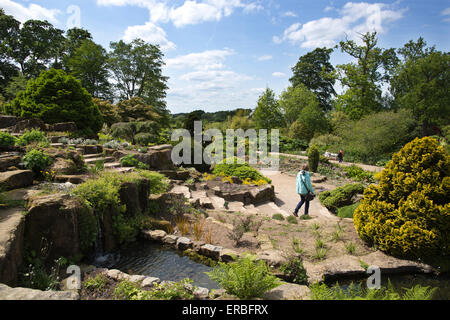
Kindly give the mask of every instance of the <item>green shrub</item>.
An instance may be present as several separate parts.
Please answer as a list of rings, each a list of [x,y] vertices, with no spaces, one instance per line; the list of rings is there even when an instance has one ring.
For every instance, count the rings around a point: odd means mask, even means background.
[[[104,273],[100,273],[93,277],[91,276],[84,280],[82,284],[82,288],[87,291],[91,294],[101,294],[106,287],[109,281],[107,277]]]
[[[328,209],[333,212],[337,212],[338,208],[353,204],[352,199],[356,194],[362,194],[364,191],[364,186],[358,182],[354,184],[348,184],[344,186],[336,188],[335,190],[329,191],[325,191],[319,194],[319,199],[322,204]]]
[[[27,84],[26,90],[19,92],[11,105],[14,115],[27,118],[40,118],[46,123],[51,124],[61,122],[75,122],[78,129],[86,135],[92,135],[98,132],[102,128],[103,120],[99,110],[88,91],[82,87],[81,82],[74,77],[65,73],[63,70],[50,69],[41,73],[39,77],[30,80]]]
[[[20,146],[25,146],[30,144],[31,143],[39,143],[43,142],[44,143],[48,143],[48,141],[45,132],[43,132],[37,129],[33,129],[31,130],[27,130],[21,135],[17,141],[17,145]]]
[[[124,167],[135,167],[138,165],[139,161],[136,159],[135,159],[134,155],[130,154],[127,155],[121,158],[120,159],[119,161],[121,166]]]
[[[264,180],[269,183],[271,183],[270,179],[264,176],[257,170],[252,167],[247,163],[238,164],[236,156],[233,160],[233,163],[228,163],[227,158],[220,163],[215,165],[213,170],[213,174],[217,175],[230,176],[236,176],[243,180],[249,179],[257,181],[258,180]]]
[[[337,216],[341,217],[342,218],[353,218],[354,212],[359,205],[360,203],[358,202],[347,206],[341,207],[337,209]]]
[[[354,180],[358,181],[362,181],[370,183],[374,183],[375,181],[373,173],[371,172],[366,171],[360,167],[355,165],[354,165],[347,167],[343,167],[343,171],[347,172],[348,176]]]
[[[7,132],[0,132],[0,146],[3,147],[11,146],[15,145],[16,141],[16,138]]]
[[[264,293],[276,287],[282,283],[272,274],[269,268],[264,261],[255,261],[250,257],[248,256],[243,258],[239,258],[236,262],[230,263],[221,263],[210,272],[207,272],[208,276],[213,280],[218,282],[226,291],[229,294],[235,295],[241,299],[260,298],[262,297]]]
[[[374,164],[378,161],[389,158],[403,146],[418,135],[418,126],[416,121],[408,110],[401,110],[397,112],[390,111],[386,112],[381,112],[369,115],[358,121],[353,121],[342,130],[339,134],[344,143],[335,146],[334,150],[339,149],[343,149],[345,153],[344,157],[346,161]]]
[[[393,155],[392,159],[379,176],[379,184],[370,186],[366,189],[360,206],[355,210],[354,217],[355,227],[361,239],[392,255],[418,258],[433,256],[447,256],[450,252],[450,176],[450,157],[438,143],[438,141],[432,138],[426,137],[421,139],[417,138],[403,147],[399,152]]]
[[[26,168],[33,171],[33,173],[37,176],[43,176],[44,170],[51,165],[53,161],[51,157],[49,155],[42,151],[37,149],[32,149],[31,151],[27,152],[23,158],[23,163],[25,167]]]
[[[288,261],[281,266],[280,271],[284,273],[292,282],[301,285],[306,285],[308,279],[307,274],[302,262],[301,258],[293,256],[288,259]]]
[[[170,184],[168,179],[162,174],[157,172],[145,170],[138,170],[139,175],[150,181],[150,193],[153,194],[159,194],[168,191]]]
[[[133,140],[135,133],[135,124],[132,122],[118,122],[120,123],[116,123],[111,126],[111,136],[114,138],[119,139],[123,139],[127,141],[133,141]]]
[[[151,133],[147,133],[143,132],[144,133],[139,133],[134,136],[134,140],[135,144],[139,145],[146,146],[153,143],[157,143],[159,138],[157,135]]]
[[[316,145],[311,145],[309,149],[308,150],[308,159],[309,169],[313,172],[317,172],[318,164],[319,166],[320,154],[318,149]]]

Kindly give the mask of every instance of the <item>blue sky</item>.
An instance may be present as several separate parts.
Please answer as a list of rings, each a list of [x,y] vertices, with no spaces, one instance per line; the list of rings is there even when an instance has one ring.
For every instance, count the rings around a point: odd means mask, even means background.
[[[187,112],[197,109],[208,111],[227,110],[241,107],[254,109],[259,95],[267,86],[279,94],[288,86],[292,68],[301,56],[317,47],[334,45],[346,38],[357,39],[357,34],[375,30],[379,33],[379,47],[400,47],[410,40],[423,36],[429,45],[436,45],[438,50],[450,51],[450,0],[344,1],[332,0],[285,0],[281,1],[265,0],[85,0],[77,1],[55,0],[0,0],[0,7],[22,22],[28,19],[46,19],[62,30],[74,25],[90,30],[96,42],[108,49],[110,41],[124,40],[129,41],[137,37],[161,46],[166,64],[164,74],[170,77],[167,104],[172,113]],[[331,56],[332,64],[347,63],[350,59],[337,50]]]

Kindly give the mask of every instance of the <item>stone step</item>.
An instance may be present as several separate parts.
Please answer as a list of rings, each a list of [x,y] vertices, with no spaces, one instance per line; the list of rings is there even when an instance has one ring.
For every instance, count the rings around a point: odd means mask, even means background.
[[[100,154],[85,154],[87,155],[83,155],[83,156],[85,160],[88,159],[96,158],[100,158],[104,155]]]
[[[51,147],[56,148],[65,147],[66,145],[62,143],[51,143],[51,145],[50,143]]]
[[[104,161],[105,165],[107,163],[115,162],[115,158],[113,157],[98,157],[94,158],[89,158],[84,161],[87,164],[94,164],[98,161]]]
[[[12,171],[0,172],[0,188],[4,190],[8,190],[17,189],[30,186],[33,184],[33,174],[31,170],[16,170]]]
[[[131,172],[135,169],[133,167],[112,167],[114,168],[109,167],[111,168],[107,168],[104,170],[107,171],[121,173],[126,173]],[[121,165],[118,163],[109,163],[107,165],[111,165],[111,164],[115,165],[117,164]],[[105,166],[106,168],[106,164]]]
[[[120,163],[118,162],[108,162],[110,163],[105,163],[104,166],[105,169],[115,169],[120,168]],[[132,168],[122,168],[125,169],[134,169]]]

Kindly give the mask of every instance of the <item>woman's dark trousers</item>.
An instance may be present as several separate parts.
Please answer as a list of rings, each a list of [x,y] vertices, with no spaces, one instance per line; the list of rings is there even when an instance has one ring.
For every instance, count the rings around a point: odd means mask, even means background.
[[[297,215],[304,202],[305,204],[305,215],[308,215],[309,207],[309,201],[307,201],[305,196],[304,195],[300,195],[301,199],[294,211]]]

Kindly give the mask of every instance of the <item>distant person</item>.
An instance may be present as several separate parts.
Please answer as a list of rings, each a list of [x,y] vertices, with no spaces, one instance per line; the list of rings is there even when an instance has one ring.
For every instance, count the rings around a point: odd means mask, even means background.
[[[344,154],[342,150],[339,150],[338,157],[339,164],[340,163],[344,162],[343,161],[343,154]]]
[[[308,171],[309,169],[308,164],[302,165],[302,170],[297,174],[296,185],[296,190],[299,195],[301,199],[294,211],[294,216],[298,217],[298,213],[303,204],[305,203],[305,215],[308,215],[309,207],[309,203],[314,197],[314,191],[311,182],[310,176]]]

